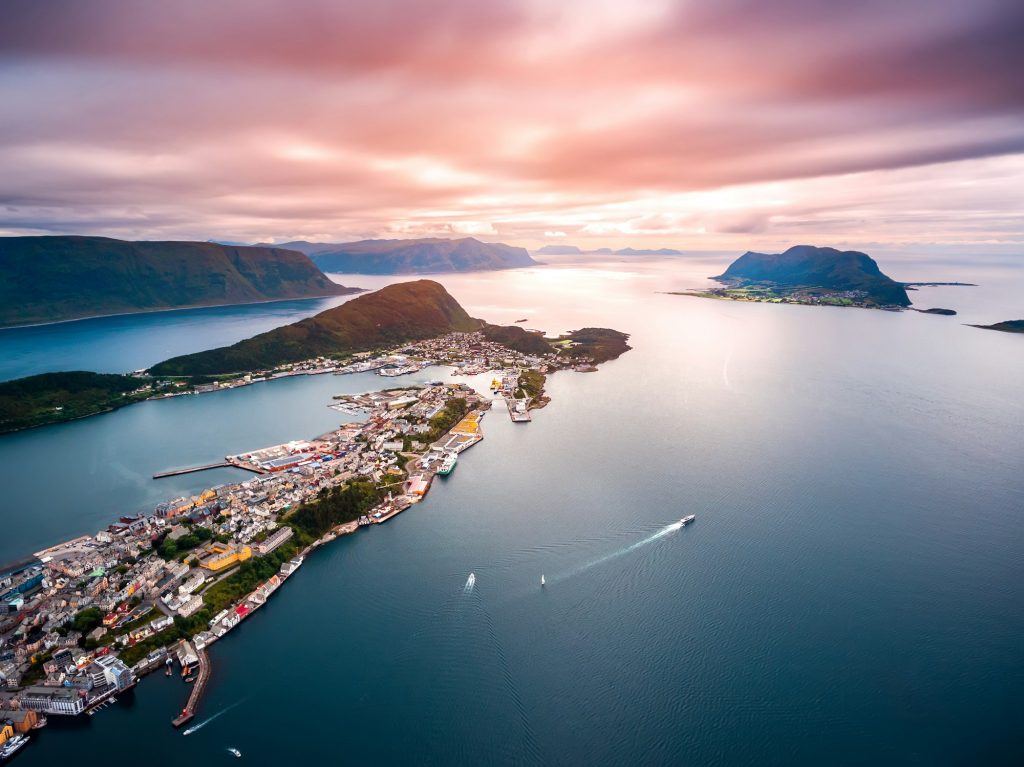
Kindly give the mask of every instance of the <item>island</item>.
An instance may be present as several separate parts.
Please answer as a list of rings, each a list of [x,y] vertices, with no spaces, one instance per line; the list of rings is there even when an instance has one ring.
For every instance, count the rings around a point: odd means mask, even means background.
[[[307,256],[296,251],[272,247],[240,247],[208,242],[149,241],[137,242],[90,236],[28,236],[20,237],[0,237],[0,327],[56,322],[98,316],[206,306],[254,303],[278,300],[332,296],[360,292],[331,281]]]
[[[913,309],[918,312],[926,314],[946,316],[954,316],[958,313],[955,310],[943,308],[930,308],[928,309]]]
[[[970,325],[973,327],[1011,333],[1024,333],[1024,320],[1010,320],[988,325]]]
[[[491,397],[464,384],[435,381],[337,397],[327,405],[343,413],[367,415],[327,433],[229,455],[220,463],[158,473],[156,477],[231,465],[248,473],[245,479],[160,503],[149,513],[125,515],[98,532],[59,543],[0,570],[3,689],[0,693],[0,718],[16,718],[27,730],[45,725],[47,717],[73,717],[99,712],[150,672],[173,675],[175,662],[192,689],[170,723],[184,728],[197,713],[213,668],[208,648],[264,608],[283,585],[297,576],[307,558],[339,537],[373,529],[417,507],[440,477],[450,479],[461,454],[484,440],[482,421],[494,402],[504,401],[513,423],[530,422],[530,410],[549,401],[543,394],[543,377],[560,370],[592,369],[628,350],[628,334],[604,328],[585,328],[551,339],[518,327],[504,328],[472,319],[439,285],[414,283],[382,289],[388,306],[399,296],[420,298],[411,311],[428,318],[438,311],[448,319],[432,326],[433,336],[412,341],[392,338],[386,348],[349,354],[344,364],[323,356],[245,374],[244,385],[282,375],[366,373],[394,378],[431,365],[448,365],[454,377],[492,373]],[[335,321],[331,345],[341,337],[352,348],[354,333],[342,333]],[[401,318],[391,324],[396,337],[412,332]],[[196,393],[217,390],[220,381],[196,387]],[[383,338],[388,331],[373,330],[372,338]]]
[[[792,247],[780,254],[748,252],[731,263],[724,273],[712,278],[726,287],[707,290],[674,292],[670,294],[741,301],[861,307],[900,310],[910,305],[905,286],[883,274],[874,260],[866,254],[856,251],[840,251],[833,248],[800,245]]]
[[[309,256],[316,265],[323,271],[352,274],[421,274],[509,269],[533,266],[537,264],[525,249],[500,243],[486,243],[471,237],[457,239],[435,238],[366,240],[347,243],[316,243],[304,241],[292,241],[275,246],[299,251]]]

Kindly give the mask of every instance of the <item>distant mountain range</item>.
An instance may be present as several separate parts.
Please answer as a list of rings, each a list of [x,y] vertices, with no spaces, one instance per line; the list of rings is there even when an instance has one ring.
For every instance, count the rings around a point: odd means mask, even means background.
[[[359,297],[307,319],[269,331],[230,346],[177,357],[155,365],[150,372],[155,375],[212,375],[266,369],[319,356],[336,356],[375,349],[395,344],[435,337],[449,332],[478,330],[484,325],[480,320],[473,319],[439,283],[429,280],[420,280],[387,286],[378,291]]]
[[[205,242],[149,241],[135,242],[87,236],[0,237],[0,326],[53,322],[102,315],[169,309],[339,295],[359,291],[330,281],[303,253],[275,247],[244,247]]]
[[[422,274],[506,269],[531,266],[537,264],[525,249],[498,243],[487,243],[468,237],[459,239],[430,238],[424,239],[369,240],[346,243],[316,243],[304,241],[292,241],[274,246],[298,251],[309,256],[318,267],[327,272],[366,274]]]
[[[724,283],[741,286],[757,283],[768,283],[789,288],[820,288],[836,291],[860,291],[865,294],[867,303],[888,306],[910,306],[905,286],[883,274],[874,260],[866,254],[855,251],[840,251],[833,248],[802,245],[792,247],[780,254],[748,252],[733,262],[723,274],[713,278]]]
[[[585,251],[574,245],[546,245],[539,249],[537,253],[543,255],[573,255],[587,253],[610,255],[623,255],[627,256],[644,255],[669,256],[676,255],[682,255],[681,251],[669,248],[647,249],[638,249],[630,247],[613,250],[609,248],[601,248],[589,251]]]

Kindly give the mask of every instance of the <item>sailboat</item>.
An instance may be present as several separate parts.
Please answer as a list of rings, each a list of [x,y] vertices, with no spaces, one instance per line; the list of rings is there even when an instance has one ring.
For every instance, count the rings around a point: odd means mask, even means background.
[[[540,581],[543,588],[545,585],[545,578],[543,574],[542,573]]]

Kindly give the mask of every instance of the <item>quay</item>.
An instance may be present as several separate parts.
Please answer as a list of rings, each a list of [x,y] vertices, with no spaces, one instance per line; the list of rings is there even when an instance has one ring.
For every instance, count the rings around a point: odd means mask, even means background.
[[[156,479],[182,475],[220,468],[238,468],[243,469],[257,473],[265,473],[263,470],[246,465],[241,462],[237,462],[226,460],[221,462],[160,472],[154,474],[152,478]]]
[[[219,468],[231,467],[230,463],[224,461],[220,462],[198,466],[170,470],[156,473],[152,476],[155,479],[181,475]]]
[[[211,673],[211,664],[205,648],[196,648],[196,655],[199,660],[199,674],[194,683],[186,705],[179,716],[172,721],[172,725],[177,728],[185,724],[193,718],[199,702],[204,692]]]

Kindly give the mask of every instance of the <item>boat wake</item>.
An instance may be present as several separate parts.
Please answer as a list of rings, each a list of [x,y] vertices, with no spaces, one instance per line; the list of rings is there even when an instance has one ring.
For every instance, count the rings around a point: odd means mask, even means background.
[[[244,700],[240,701],[228,706],[220,711],[199,723],[184,730],[182,735],[189,735],[201,729],[225,713],[241,704]]]
[[[649,536],[618,550],[586,563],[567,573],[562,579],[578,575],[597,566],[626,555],[654,542],[682,528],[683,524],[681,520],[665,526]]]

